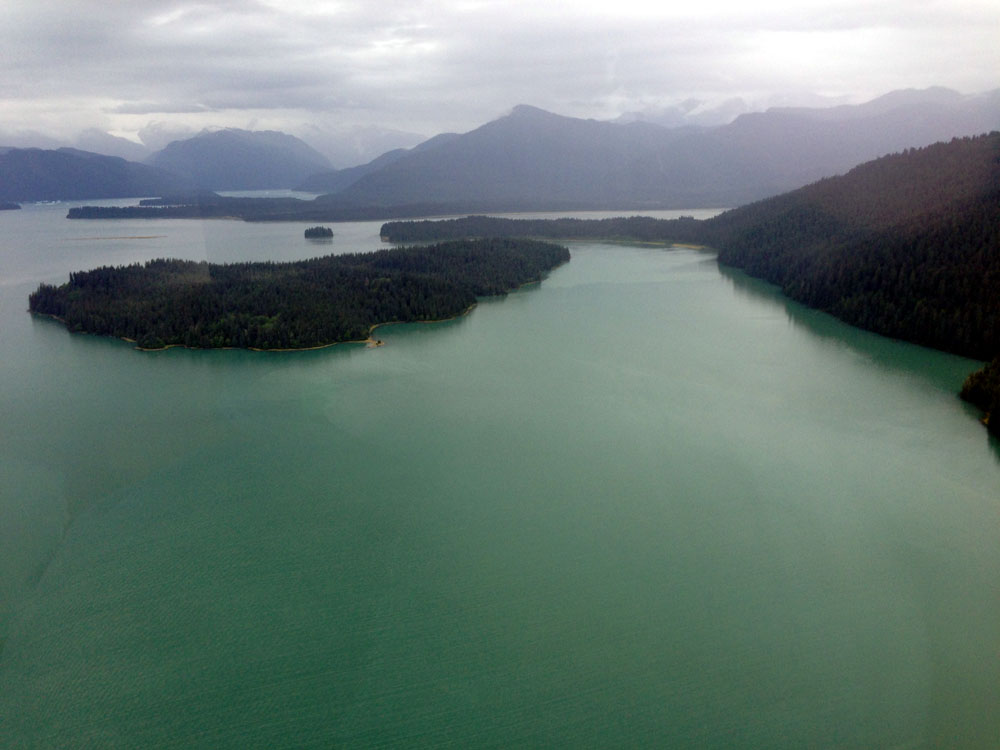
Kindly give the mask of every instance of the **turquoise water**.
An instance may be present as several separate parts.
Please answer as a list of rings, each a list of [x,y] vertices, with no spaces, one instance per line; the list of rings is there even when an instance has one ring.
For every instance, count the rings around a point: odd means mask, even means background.
[[[338,224],[332,246],[306,243],[301,226],[208,222],[68,222],[63,204],[0,214],[1,427],[0,434],[0,747],[243,747],[554,746],[994,748],[1000,728],[1000,454],[955,391],[976,363],[859,332],[792,303],[697,251],[571,243],[572,261],[542,281],[443,324],[382,327],[383,348],[344,346],[293,354],[172,350],[141,354],[122,342],[69,334],[56,323],[27,315],[26,296],[40,281],[63,281],[68,271],[168,255],[210,260],[283,259],[376,248],[379,223]]]

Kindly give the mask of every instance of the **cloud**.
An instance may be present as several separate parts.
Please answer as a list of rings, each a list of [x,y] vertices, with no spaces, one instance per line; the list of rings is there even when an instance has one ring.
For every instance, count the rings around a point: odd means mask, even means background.
[[[195,105],[173,102],[156,102],[134,101],[114,105],[105,111],[114,114],[142,115],[155,114],[184,114],[203,113],[211,109],[203,105]]]
[[[195,126],[237,124],[250,118],[307,124],[321,118],[427,133],[469,129],[523,101],[575,116],[609,117],[649,104],[664,106],[692,97],[714,102],[740,96],[752,101],[797,92],[868,98],[895,88],[947,85],[968,92],[998,87],[1000,14],[993,1],[872,3],[853,0],[742,3],[708,0],[693,4],[551,0],[545,3],[480,0],[387,0],[383,2],[291,0],[176,0],[109,3],[104,0],[8,0],[0,36],[0,92],[5,102],[0,128],[49,130],[57,122],[137,131],[151,120]]]
[[[189,137],[197,133],[196,129],[186,126],[167,123],[159,121],[154,121],[147,124],[138,130],[137,134],[142,143],[152,151],[160,150],[172,141]]]

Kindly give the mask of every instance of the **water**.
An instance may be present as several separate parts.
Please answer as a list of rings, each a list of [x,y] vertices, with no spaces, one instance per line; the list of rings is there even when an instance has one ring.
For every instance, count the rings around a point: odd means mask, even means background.
[[[379,350],[350,345],[293,354],[172,350],[143,354],[118,341],[77,335],[25,313],[27,295],[40,281],[61,282],[70,270],[165,256],[212,260],[285,259],[378,247],[378,223],[336,224],[333,244],[311,245],[298,224],[64,221],[65,204],[2,213],[0,423],[0,747],[241,747],[554,746],[994,748],[1000,732],[1000,452],[954,391],[976,363],[859,332],[780,298],[770,287],[718,268],[710,254],[572,242],[573,260],[545,280],[448,323],[382,327]]]

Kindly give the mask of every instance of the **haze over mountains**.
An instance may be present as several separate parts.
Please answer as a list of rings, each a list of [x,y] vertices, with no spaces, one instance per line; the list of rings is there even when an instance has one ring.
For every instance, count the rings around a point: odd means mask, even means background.
[[[865,104],[822,108],[783,108],[741,115],[727,125],[666,127],[644,119],[600,121],[566,117],[521,104],[509,114],[464,134],[441,134],[409,149],[394,149],[365,164],[335,171],[324,155],[293,136],[272,131],[219,130],[172,142],[148,158],[148,165],[129,166],[130,182],[95,153],[82,162],[69,159],[64,151],[35,151],[30,158],[10,148],[3,155],[0,197],[11,201],[159,195],[176,189],[244,190],[294,187],[324,194],[316,204],[339,209],[437,205],[452,210],[501,210],[619,208],[682,208],[737,205],[787,191],[885,154],[1000,128],[1000,90],[971,96],[936,88],[893,92]],[[129,149],[110,135],[90,133],[94,147]],[[161,183],[138,180],[138,173],[174,186],[151,190]]]
[[[468,203],[505,208],[679,208],[736,205],[793,189],[825,176],[841,173],[864,161],[907,148],[918,147],[960,135],[974,135],[1000,127],[1000,91],[971,97],[940,89],[895,92],[863,105],[824,109],[786,109],[743,115],[728,125],[715,128],[665,128],[646,122],[616,123],[566,118],[526,106],[516,107],[510,114],[431,149],[415,150],[370,173],[328,200],[357,205],[403,205],[417,202]]]
[[[252,132],[234,128],[201,133],[193,137],[172,142],[142,163],[75,149],[3,149],[0,155],[0,199],[27,201],[156,196],[194,190],[250,190],[291,187],[305,175],[330,168],[329,160],[294,136],[271,131]],[[96,145],[115,146],[119,139],[96,132],[90,135]]]
[[[226,129],[218,131],[202,133],[189,139],[172,142],[148,159],[151,165],[178,174],[197,187],[212,190],[252,190],[291,187],[303,177],[332,167],[325,156],[293,136],[273,131],[249,131],[237,129]]]
[[[192,185],[177,175],[148,165],[70,148],[50,149],[18,149],[2,148],[0,152],[0,200],[22,201],[75,200],[132,197],[156,195],[190,189]]]
[[[345,190],[366,175],[376,172],[408,155],[435,148],[459,137],[457,133],[444,133],[422,142],[410,149],[394,149],[383,154],[368,163],[344,169],[333,169],[312,175],[297,186],[297,190],[322,193],[336,193]]]

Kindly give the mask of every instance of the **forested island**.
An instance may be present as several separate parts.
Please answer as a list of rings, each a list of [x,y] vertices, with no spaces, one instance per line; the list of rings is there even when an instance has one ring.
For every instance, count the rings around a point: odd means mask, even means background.
[[[328,227],[318,226],[314,226],[304,230],[304,237],[308,239],[329,239],[333,237],[334,233],[332,229]]]
[[[578,239],[614,239],[703,244],[718,251],[718,261],[775,284],[789,297],[863,329],[984,361],[1000,355],[1000,132],[981,136],[957,139],[876,159],[846,173],[782,195],[725,212],[705,222],[692,219],[658,220],[645,217],[595,220],[523,220],[477,217],[435,222],[390,222],[382,226],[381,236],[394,242],[476,236],[485,230],[491,235]],[[992,432],[999,435],[1000,411],[1000,366],[995,364],[971,377],[962,395],[987,412],[986,421]]]
[[[373,327],[384,323],[443,320],[461,314],[475,304],[477,296],[499,295],[528,282],[540,280],[547,271],[569,260],[569,250],[556,244],[533,240],[501,238],[454,241],[419,247],[386,249],[367,253],[335,255],[289,263],[260,262],[225,264],[166,259],[72,273],[68,283],[58,286],[42,284],[29,296],[29,310],[60,319],[70,331],[107,335],[135,341],[141,349],[158,349],[170,346],[205,348],[302,349],[367,339]]]

